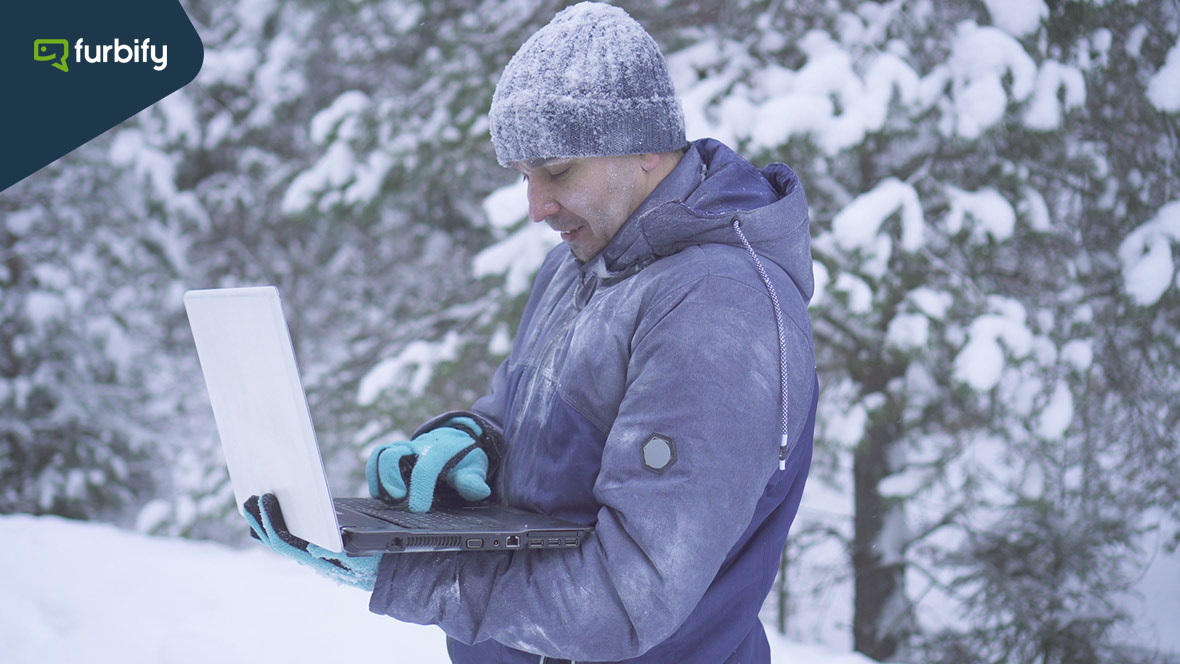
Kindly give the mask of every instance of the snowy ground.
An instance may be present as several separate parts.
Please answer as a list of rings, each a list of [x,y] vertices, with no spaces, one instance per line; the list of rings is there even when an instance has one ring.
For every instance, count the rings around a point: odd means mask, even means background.
[[[5,664],[103,664],[108,662],[122,664],[256,664],[342,661],[447,664],[443,635],[437,628],[411,625],[367,613],[367,594],[337,585],[259,547],[241,551],[215,544],[143,536],[100,524],[16,515],[0,517],[0,640]],[[871,664],[860,655],[790,642],[771,635],[774,663]]]

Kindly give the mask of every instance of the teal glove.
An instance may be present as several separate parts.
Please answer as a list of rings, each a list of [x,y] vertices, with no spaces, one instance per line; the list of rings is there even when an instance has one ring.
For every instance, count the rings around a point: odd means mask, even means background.
[[[370,494],[374,498],[387,496],[395,500],[402,500],[409,496],[409,509],[413,512],[428,512],[433,502],[435,489],[440,476],[467,501],[477,501],[490,497],[491,491],[487,483],[488,457],[476,441],[483,432],[479,425],[470,417],[455,417],[445,422],[444,426],[427,431],[410,440],[384,444],[372,452],[366,465],[366,473]],[[408,493],[403,471],[403,463],[410,464]]]
[[[251,529],[251,535],[275,551],[311,568],[340,583],[349,585],[371,592],[374,588],[381,555],[353,556],[329,551],[295,536],[286,528],[277,497],[268,493],[260,497],[252,495],[245,503],[243,512]]]

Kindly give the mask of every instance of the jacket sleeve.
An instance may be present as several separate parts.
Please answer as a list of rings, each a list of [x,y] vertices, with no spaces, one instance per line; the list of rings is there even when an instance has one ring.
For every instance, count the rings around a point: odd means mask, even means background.
[[[773,316],[766,292],[726,277],[706,276],[654,301],[635,333],[628,368],[629,383],[606,442],[593,493],[601,506],[594,532],[580,549],[494,553],[435,553],[388,555],[383,559],[369,609],[409,622],[439,625],[450,636],[468,644],[491,638],[509,647],[574,660],[613,661],[637,656],[669,637],[694,609],[732,548],[750,524],[758,500],[778,464],[779,354]],[[792,376],[793,401],[805,408],[810,402],[814,370],[808,334],[793,326],[790,346],[799,350],[800,376]],[[658,473],[644,466],[642,447],[654,434],[673,441],[675,460]],[[804,419],[793,407],[791,418]]]

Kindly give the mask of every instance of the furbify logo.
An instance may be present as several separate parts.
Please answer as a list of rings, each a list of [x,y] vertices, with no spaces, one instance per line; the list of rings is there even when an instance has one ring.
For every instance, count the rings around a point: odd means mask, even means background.
[[[154,63],[152,68],[156,71],[162,71],[168,67],[168,46],[164,44],[151,44],[150,38],[141,39],[135,38],[132,44],[122,43],[116,38],[111,44],[85,44],[83,38],[79,38],[72,44],[73,64],[86,63]],[[34,60],[40,62],[51,62],[52,66],[64,72],[69,72],[71,49],[70,41],[66,39],[35,39],[34,44]]]

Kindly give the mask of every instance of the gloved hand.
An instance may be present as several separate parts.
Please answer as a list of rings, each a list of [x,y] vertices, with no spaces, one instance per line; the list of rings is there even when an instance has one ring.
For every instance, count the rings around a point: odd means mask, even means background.
[[[310,567],[338,582],[356,587],[371,592],[374,588],[381,555],[363,556],[350,556],[344,553],[334,553],[291,534],[285,524],[277,497],[269,493],[262,496],[251,496],[244,505],[244,514],[249,524],[252,536],[279,553]]]
[[[406,481],[403,475],[403,459],[414,462],[409,473],[409,509],[413,512],[427,512],[433,503],[435,487],[440,476],[466,500],[477,501],[489,497],[491,490],[487,483],[488,457],[476,441],[484,433],[479,424],[471,417],[455,417],[445,422],[443,426],[424,432],[411,440],[383,444],[372,452],[365,467],[370,495],[375,498],[387,495],[394,500],[401,500],[407,497]]]

